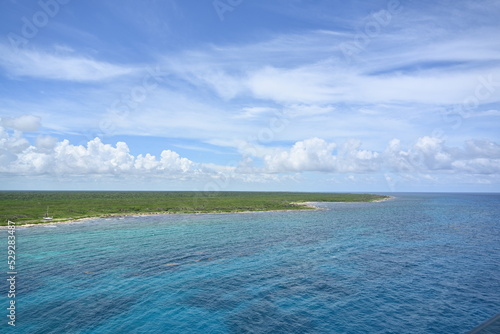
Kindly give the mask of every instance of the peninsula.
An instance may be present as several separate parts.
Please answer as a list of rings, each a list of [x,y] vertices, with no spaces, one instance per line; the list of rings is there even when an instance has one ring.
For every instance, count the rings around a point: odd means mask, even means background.
[[[40,224],[49,222],[43,218],[50,206],[51,223],[94,217],[103,217],[148,214],[209,213],[219,213],[257,211],[295,210],[311,210],[315,209],[306,202],[371,202],[384,200],[391,197],[383,195],[350,193],[317,193],[295,192],[239,192],[235,191],[213,192],[181,191],[1,191],[0,196],[0,225],[5,225],[9,219],[17,224]]]

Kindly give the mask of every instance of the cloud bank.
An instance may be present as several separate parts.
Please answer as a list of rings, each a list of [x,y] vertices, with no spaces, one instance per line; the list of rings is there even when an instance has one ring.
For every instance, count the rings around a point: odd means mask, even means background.
[[[2,119],[0,123],[9,128],[0,127],[0,173],[22,175],[112,175],[125,177],[136,175],[149,175],[167,178],[193,178],[202,176],[225,177],[250,174],[263,175],[311,172],[372,174],[389,172],[396,173],[450,173],[487,175],[500,173],[500,144],[486,140],[466,140],[461,147],[448,146],[443,139],[428,136],[422,137],[405,149],[398,138],[391,140],[381,152],[363,149],[361,140],[351,139],[341,143],[329,142],[324,139],[316,137],[296,142],[290,147],[261,147],[257,144],[248,143],[243,151],[241,160],[237,166],[225,166],[193,161],[180,155],[174,151],[165,148],[158,157],[147,153],[132,156],[126,142],[118,142],[114,145],[106,144],[98,137],[91,140],[85,145],[72,145],[67,139],[60,141],[50,136],[38,136],[32,145],[20,130],[31,131],[39,125],[39,119],[23,116],[18,118]],[[263,166],[251,167],[254,161],[261,161]]]

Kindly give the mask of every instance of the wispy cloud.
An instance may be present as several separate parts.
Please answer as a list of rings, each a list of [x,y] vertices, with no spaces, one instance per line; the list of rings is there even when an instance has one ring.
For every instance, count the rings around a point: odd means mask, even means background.
[[[0,60],[0,64],[6,72],[15,77],[24,77],[53,80],[84,82],[91,82],[104,80],[130,74],[136,70],[132,67],[124,66],[109,63],[80,55],[75,55],[66,48],[62,50],[60,45],[52,52],[44,50],[28,49],[16,49],[0,44],[0,53],[2,53]]]
[[[431,104],[448,104],[457,103],[475,87],[478,77],[491,75],[500,79],[500,47],[494,42],[495,30],[480,27],[464,36],[458,36],[451,31],[444,31],[438,36],[428,36],[417,31],[395,30],[374,38],[360,60],[352,64],[346,63],[339,46],[346,39],[345,34],[328,34],[323,31],[311,31],[296,35],[275,37],[264,43],[209,48],[195,53],[186,53],[177,59],[170,59],[167,67],[192,84],[211,88],[226,100],[243,93],[258,99],[268,99],[280,103],[338,103],[342,102],[371,104],[385,102],[401,102]],[[497,94],[482,102],[496,102],[500,100]],[[187,70],[185,63],[196,65]],[[353,30],[352,39],[356,36]]]

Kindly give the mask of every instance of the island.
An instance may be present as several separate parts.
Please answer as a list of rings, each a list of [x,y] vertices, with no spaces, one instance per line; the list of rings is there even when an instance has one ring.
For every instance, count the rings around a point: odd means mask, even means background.
[[[392,196],[372,194],[348,193],[277,192],[250,192],[228,191],[213,192],[195,191],[0,191],[0,209],[1,225],[5,226],[9,220],[19,225],[26,224],[34,224],[53,223],[77,220],[87,218],[134,215],[222,213],[264,211],[289,210],[311,210],[318,209],[307,203],[314,202],[372,202],[386,200]],[[47,215],[48,207],[52,219],[48,220],[43,218]]]

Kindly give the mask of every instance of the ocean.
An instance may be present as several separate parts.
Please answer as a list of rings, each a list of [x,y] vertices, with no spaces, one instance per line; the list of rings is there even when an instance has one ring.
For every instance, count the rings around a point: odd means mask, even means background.
[[[500,312],[500,194],[442,194],[400,193],[392,200],[376,203],[320,203],[316,205],[328,210],[215,214],[194,214],[138,216],[95,219],[65,224],[16,228],[16,331],[8,331],[9,284],[5,280],[1,287],[2,312],[0,329],[4,333],[317,333],[464,333]],[[0,246],[4,253],[4,275],[7,279],[7,229],[2,229]]]

